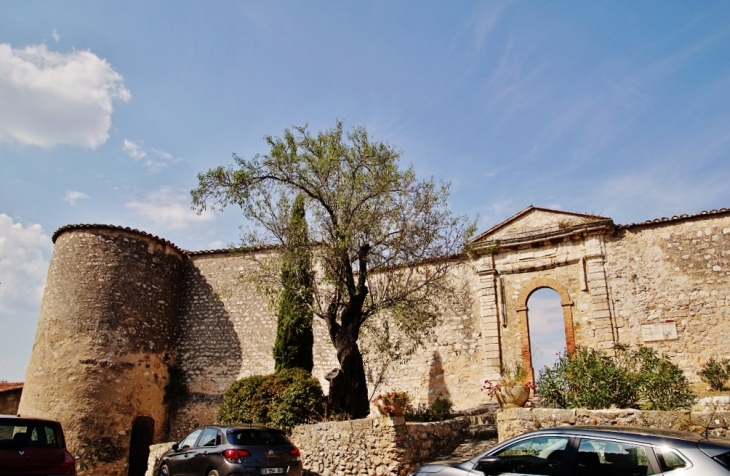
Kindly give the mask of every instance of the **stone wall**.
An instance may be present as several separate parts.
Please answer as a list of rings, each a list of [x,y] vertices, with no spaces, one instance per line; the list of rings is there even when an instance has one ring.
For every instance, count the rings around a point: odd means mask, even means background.
[[[730,357],[730,295],[730,215],[700,217],[676,223],[671,222],[620,229],[606,240],[606,269],[620,342],[631,345],[644,344],[654,348],[680,366],[691,380],[698,381],[696,373],[709,357]],[[641,325],[658,323],[666,320],[673,320],[676,325],[678,339],[643,343]]]
[[[187,399],[178,403],[178,410],[171,420],[170,439],[179,439],[196,427],[214,422],[223,392],[236,380],[248,376],[274,373],[273,345],[275,340],[277,323],[275,311],[270,308],[266,299],[256,290],[251,278],[258,265],[256,260],[264,255],[266,251],[246,253],[202,253],[193,255],[191,265],[186,268],[183,284],[183,296],[176,341],[177,358],[188,393]],[[339,366],[322,319],[314,319],[314,367],[312,373],[322,384],[324,391],[328,392],[328,383],[324,377],[327,372]]]
[[[600,410],[570,409],[516,408],[500,411],[497,415],[498,438],[500,442],[526,432],[538,429],[565,426],[618,426],[645,427],[701,433],[709,429],[709,436],[724,438],[730,436],[730,411],[710,411],[692,412],[688,410],[676,411],[644,411],[632,409]]]
[[[22,392],[22,384],[17,388],[13,388],[1,391],[0,392],[0,414],[11,415],[17,414]]]
[[[302,454],[303,466],[310,474],[326,476],[335,475],[373,475],[402,474],[419,463],[453,451],[463,440],[463,431],[469,424],[468,418],[462,417],[442,422],[426,423],[406,423],[403,417],[372,418],[339,422],[329,422],[295,427],[290,438],[299,448]]]

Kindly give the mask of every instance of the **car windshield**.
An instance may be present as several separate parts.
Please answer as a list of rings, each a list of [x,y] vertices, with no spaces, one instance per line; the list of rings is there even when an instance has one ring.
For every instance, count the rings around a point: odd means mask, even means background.
[[[278,430],[266,429],[252,429],[237,429],[231,430],[228,434],[228,440],[231,444],[244,446],[249,445],[285,446],[291,444],[284,434],[284,433]]]
[[[8,418],[0,418],[0,447],[19,447],[26,446],[56,448],[63,448],[64,444],[62,435],[59,424],[54,422],[40,421],[28,419]]]

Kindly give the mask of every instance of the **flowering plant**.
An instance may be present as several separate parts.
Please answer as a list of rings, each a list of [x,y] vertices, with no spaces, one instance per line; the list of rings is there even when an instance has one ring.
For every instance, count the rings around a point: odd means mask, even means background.
[[[404,410],[410,400],[409,395],[405,392],[399,392],[391,391],[393,392],[384,393],[377,396],[372,401],[383,416],[401,416],[404,414]]]
[[[527,377],[527,373],[521,365],[516,365],[513,367],[503,367],[501,370],[501,378],[499,382],[493,382],[489,380],[485,380],[480,391],[486,392],[491,397],[493,397],[499,393],[501,388],[508,387],[523,386],[537,393],[537,386],[531,381],[526,382],[523,380]]]

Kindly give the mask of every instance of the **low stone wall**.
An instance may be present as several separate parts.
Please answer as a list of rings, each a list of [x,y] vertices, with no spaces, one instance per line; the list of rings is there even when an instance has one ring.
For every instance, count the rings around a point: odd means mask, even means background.
[[[160,460],[163,454],[172,448],[173,442],[168,442],[166,443],[156,444],[150,446],[150,451],[148,459],[148,466],[146,471],[145,476],[158,476],[159,464]]]
[[[616,426],[649,427],[657,429],[666,429],[701,433],[708,429],[710,436],[723,438],[730,437],[730,411],[707,411],[691,412],[687,410],[681,411],[644,411],[632,409],[591,410],[579,409],[516,408],[514,408],[501,411],[497,414],[497,428],[500,442],[523,433],[537,429],[564,426]]]
[[[417,464],[451,452],[464,440],[464,432],[470,424],[470,417],[460,417],[442,422],[424,423],[406,423],[403,417],[373,418],[295,426],[290,439],[300,449],[305,473],[312,476],[351,475],[402,475]],[[173,442],[151,445],[146,476],[156,476],[161,456],[172,447]]]
[[[468,418],[462,417],[441,422],[425,423],[406,423],[403,417],[373,418],[298,426],[292,431],[291,439],[300,448],[304,467],[310,475],[394,475],[403,474],[418,463],[452,451],[464,440],[463,431],[469,424]]]

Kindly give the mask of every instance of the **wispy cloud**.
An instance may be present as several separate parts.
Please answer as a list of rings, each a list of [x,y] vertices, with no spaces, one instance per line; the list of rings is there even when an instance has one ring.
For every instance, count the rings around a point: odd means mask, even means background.
[[[33,45],[17,49],[8,44],[0,44],[0,104],[0,141],[32,145],[49,148],[62,144],[87,147],[93,149],[105,143],[108,139],[114,100],[129,101],[132,94],[124,87],[122,75],[115,71],[109,63],[88,50],[75,50],[65,53],[50,51],[45,44]]]
[[[130,157],[136,160],[139,160],[147,156],[147,154],[143,149],[141,144],[125,139],[123,141],[123,150],[128,153]]]
[[[55,28],[52,31],[52,36],[55,42],[58,43],[60,40],[60,35]]]
[[[122,149],[127,152],[128,156],[136,161],[140,161],[147,168],[150,173],[156,173],[171,165],[185,161],[185,159],[177,157],[166,151],[154,148],[150,148],[150,154],[145,150],[141,141],[137,142],[126,139],[124,139]]]
[[[76,205],[76,202],[81,199],[86,199],[91,198],[86,194],[80,191],[68,190],[65,195],[64,201],[68,202],[71,206]]]
[[[147,194],[144,200],[136,200],[126,203],[125,207],[140,217],[163,229],[181,230],[196,224],[214,220],[215,216],[212,212],[208,211],[198,214],[190,208],[190,196],[185,192],[175,190],[167,186],[163,186]]]

